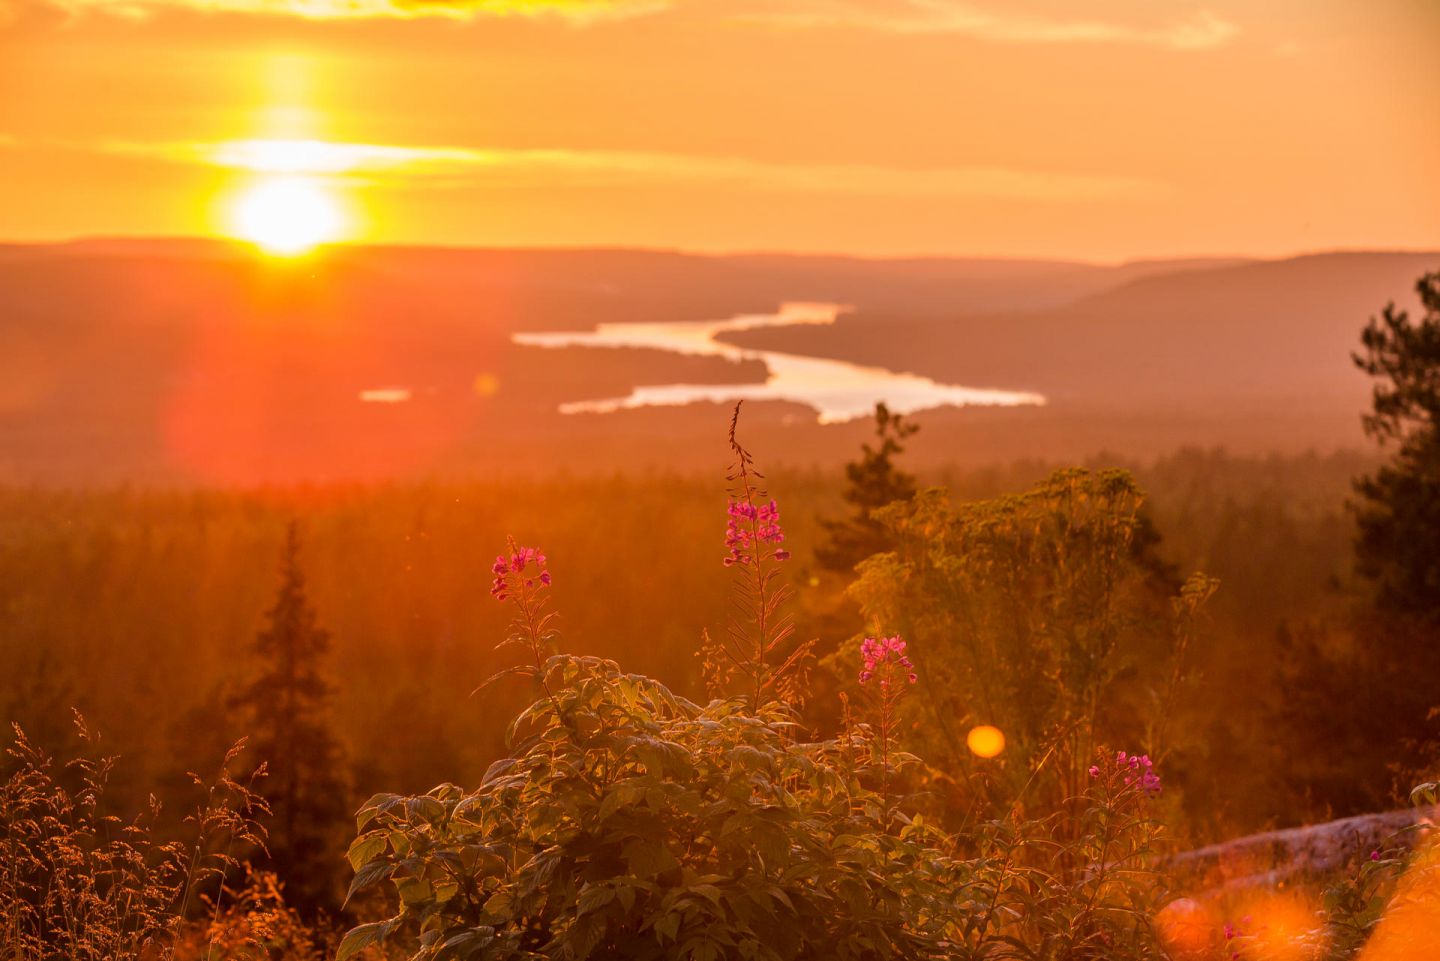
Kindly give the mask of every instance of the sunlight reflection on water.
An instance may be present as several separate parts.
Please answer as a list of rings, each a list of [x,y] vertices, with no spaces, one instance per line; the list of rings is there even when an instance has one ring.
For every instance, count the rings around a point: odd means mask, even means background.
[[[402,403],[412,399],[412,391],[406,388],[398,387],[385,387],[361,390],[358,396],[362,402],[373,403]]]
[[[774,314],[743,314],[725,320],[643,323],[602,323],[594,331],[517,333],[511,336],[516,344],[545,348],[649,348],[690,356],[714,356],[736,361],[759,360],[767,366],[768,376],[764,383],[736,384],[676,384],[635,387],[628,396],[562,403],[561,413],[604,413],[650,406],[677,406],[702,401],[724,403],[741,399],[793,401],[815,409],[820,423],[839,423],[870,415],[880,400],[897,413],[907,414],[943,406],[1008,406],[1045,404],[1044,397],[1035,393],[946,385],[925,377],[836,360],[740,347],[715,340],[722,333],[776,326],[832,324],[845,307],[824,303],[786,303]]]

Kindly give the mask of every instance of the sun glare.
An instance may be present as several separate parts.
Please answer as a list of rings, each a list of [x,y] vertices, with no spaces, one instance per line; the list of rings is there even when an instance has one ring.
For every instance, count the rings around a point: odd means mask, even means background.
[[[307,252],[319,244],[337,239],[343,230],[344,220],[339,206],[332,195],[311,180],[289,177],[266,179],[241,195],[236,201],[233,213],[234,231],[239,237],[253,242],[272,255],[295,256]]]
[[[977,756],[983,758],[992,758],[998,755],[1003,751],[1005,744],[1004,734],[1000,729],[989,725],[981,725],[971,729],[967,736],[967,746]]]

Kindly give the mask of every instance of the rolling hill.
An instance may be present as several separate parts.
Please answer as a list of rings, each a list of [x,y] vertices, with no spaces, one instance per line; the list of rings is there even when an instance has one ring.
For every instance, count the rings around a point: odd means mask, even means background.
[[[1139,456],[1194,442],[1253,449],[1356,445],[1366,386],[1347,360],[1360,325],[1388,299],[1403,299],[1421,272],[1440,266],[1437,253],[1331,253],[1271,261],[1152,261],[1113,266],[1054,261],[857,259],[777,255],[708,256],[632,250],[492,250],[343,246],[294,262],[267,259],[244,247],[207,240],[90,240],[65,244],[0,246],[0,478],[75,483],[147,480],[252,483],[523,470],[536,466],[584,471],[628,466],[691,467],[720,462],[723,413],[715,404],[562,417],[560,402],[622,395],[639,384],[760,382],[765,364],[644,349],[541,350],[512,343],[517,331],[587,330],[597,323],[696,320],[772,310],[783,301],[823,300],[852,306],[834,325],[773,328],[722,335],[734,344],[887,367],[969,386],[1036,390],[1050,399],[1045,408],[935,410],[918,416],[928,429],[922,459],[973,462],[1028,456],[1073,457],[1108,448]],[[752,405],[752,442],[798,462],[846,457],[867,428],[859,423],[820,427],[806,408],[777,403]]]

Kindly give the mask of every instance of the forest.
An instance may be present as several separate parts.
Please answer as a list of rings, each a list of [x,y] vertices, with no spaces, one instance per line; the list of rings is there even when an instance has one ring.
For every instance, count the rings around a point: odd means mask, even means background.
[[[1423,315],[1389,307],[1361,331],[1353,361],[1375,384],[1364,428],[1381,445],[1370,453],[1244,456],[1193,448],[1143,463],[1104,455],[1079,465],[1033,462],[912,473],[905,464],[928,441],[923,426],[878,404],[870,437],[843,471],[776,469],[745,445],[744,403],[716,411],[716,470],[255,488],[9,487],[0,490],[0,599],[8,668],[0,700],[13,726],[0,789],[0,931],[14,958],[728,958],[1405,959],[1440,933],[1435,853],[1420,828],[1437,800],[1436,536],[1440,274],[1419,281]]]
[[[0,961],[1440,961],[1440,1],[1425,0],[0,0]]]

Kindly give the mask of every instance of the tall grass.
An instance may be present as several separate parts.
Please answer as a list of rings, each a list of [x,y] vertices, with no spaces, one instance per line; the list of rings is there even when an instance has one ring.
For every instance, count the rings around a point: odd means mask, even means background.
[[[243,750],[243,741],[230,748],[212,779],[191,775],[202,796],[183,822],[189,837],[164,837],[155,830],[161,807],[152,795],[147,809],[127,817],[111,811],[106,793],[116,759],[99,751],[99,740],[78,713],[73,719],[83,750],[62,765],[35,745],[17,724],[7,754],[9,771],[0,786],[0,943],[5,961],[129,961],[174,959],[184,921],[208,911],[218,919],[228,875],[240,867],[239,855],[263,846],[265,801],[254,789],[253,778],[243,783],[231,777]]]

